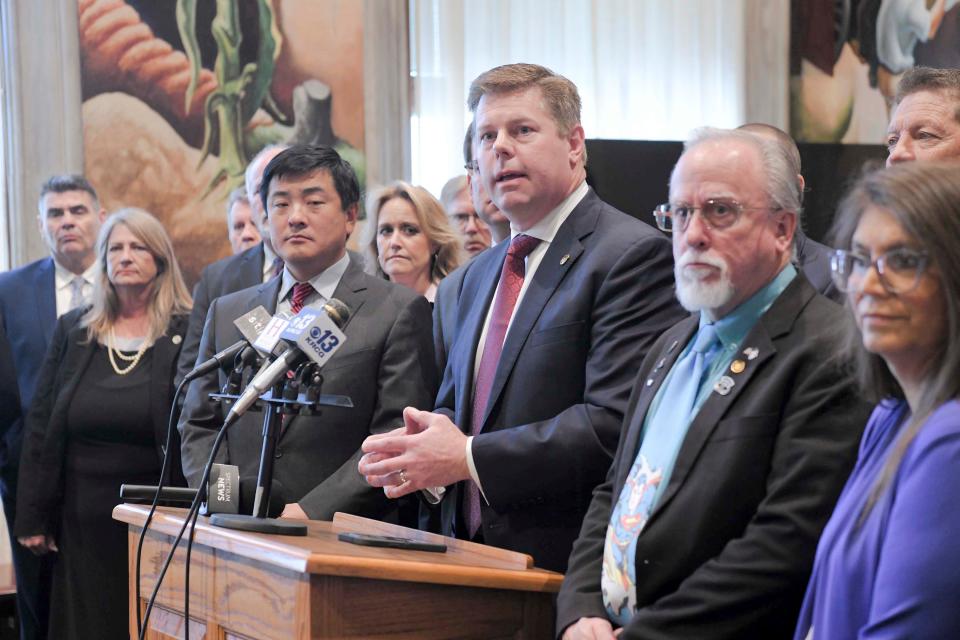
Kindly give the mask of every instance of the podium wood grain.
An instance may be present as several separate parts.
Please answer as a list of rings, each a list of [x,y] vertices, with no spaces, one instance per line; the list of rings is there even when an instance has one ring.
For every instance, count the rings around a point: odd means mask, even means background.
[[[190,638],[212,640],[267,640],[355,638],[376,639],[537,639],[553,637],[554,599],[563,575],[534,568],[528,556],[339,513],[332,522],[310,521],[308,537],[287,537],[236,531],[210,526],[203,517],[198,520],[190,567]],[[147,507],[121,504],[114,511],[114,518],[129,524],[131,638],[135,637],[136,605],[144,609],[172,542],[183,523],[184,509],[160,508],[155,516],[144,544],[141,571],[141,602],[135,602],[134,566],[137,538],[147,513]],[[161,588],[151,617],[148,639],[183,638],[185,543],[181,543]],[[447,554],[359,546],[337,541],[337,534],[346,531],[409,537],[448,544]]]

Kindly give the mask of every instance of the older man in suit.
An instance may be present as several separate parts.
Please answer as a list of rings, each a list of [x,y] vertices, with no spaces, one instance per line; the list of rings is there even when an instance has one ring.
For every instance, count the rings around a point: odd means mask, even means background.
[[[321,417],[294,417],[283,429],[277,447],[274,477],[283,487],[288,502],[282,517],[330,519],[337,510],[372,517],[387,517],[392,507],[382,493],[366,485],[356,470],[363,438],[393,428],[402,421],[401,410],[408,405],[422,406],[431,401],[436,388],[429,302],[412,291],[366,274],[347,254],[346,242],[355,225],[360,193],[355,171],[330,147],[294,146],[277,155],[265,168],[261,196],[275,248],[286,264],[282,274],[268,282],[213,300],[199,350],[203,359],[242,338],[232,321],[260,304],[272,312],[298,312],[303,306],[318,305],[333,297],[342,301],[353,311],[343,330],[348,339],[323,368],[323,393],[348,395],[353,400],[353,408],[324,407]],[[207,399],[224,381],[223,374],[215,371],[191,383],[180,422],[184,471],[191,485],[196,486],[224,416],[220,407]],[[216,460],[239,465],[241,476],[256,475],[259,462],[262,414],[250,412],[231,427]]]
[[[264,169],[273,158],[287,147],[272,144],[264,148],[250,161],[245,172],[245,187],[253,221],[260,227],[261,241],[254,246],[208,265],[203,271],[193,293],[194,305],[191,312],[188,331],[183,344],[178,365],[178,381],[191,370],[196,362],[201,337],[208,311],[212,301],[221,296],[268,281],[280,272],[282,264],[272,246],[259,192]]]
[[[77,175],[60,175],[49,178],[41,188],[39,203],[39,223],[41,235],[51,255],[9,272],[0,274],[0,321],[9,341],[21,406],[19,411],[9,413],[0,420],[0,488],[8,530],[12,530],[16,512],[17,479],[23,434],[23,419],[33,399],[39,373],[58,316],[85,303],[91,294],[95,275],[95,245],[100,226],[106,215],[93,188],[86,179]],[[51,559],[34,556],[14,540],[11,547],[16,574],[18,611],[22,638],[46,638],[51,569]]]
[[[790,261],[799,205],[798,181],[781,146],[747,132],[705,129],[693,136],[672,173],[669,202],[655,212],[661,227],[672,232],[678,297],[687,309],[699,313],[663,334],[640,367],[614,461],[605,482],[597,488],[573,552],[558,603],[558,629],[566,640],[615,637],[614,627],[622,627],[619,638],[791,638],[819,535],[851,468],[868,412],[841,364],[835,361],[831,329],[842,320],[842,308],[817,293]]]
[[[405,430],[367,440],[361,471],[393,498],[425,487],[453,485],[441,504],[443,532],[530,554],[539,566],[562,571],[595,485],[603,480],[614,450],[636,365],[659,335],[685,315],[674,300],[669,242],[658,231],[602,202],[586,185],[584,136],[576,87],[568,80],[538,65],[518,64],[494,68],[478,77],[471,86],[469,104],[475,115],[479,175],[498,208],[510,219],[513,237],[477,256],[466,266],[454,320],[455,335],[434,413],[409,409],[405,413]]]

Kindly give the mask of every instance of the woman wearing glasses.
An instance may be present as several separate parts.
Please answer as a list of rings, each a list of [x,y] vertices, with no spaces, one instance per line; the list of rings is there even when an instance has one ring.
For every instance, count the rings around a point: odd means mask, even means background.
[[[862,439],[858,462],[821,537],[795,639],[870,638],[956,638],[960,632],[960,509],[956,506],[960,488],[960,306],[960,165],[912,163],[864,175],[841,204],[836,227],[838,246],[832,265],[836,285],[847,294],[850,315],[846,346],[864,391],[878,402]]]

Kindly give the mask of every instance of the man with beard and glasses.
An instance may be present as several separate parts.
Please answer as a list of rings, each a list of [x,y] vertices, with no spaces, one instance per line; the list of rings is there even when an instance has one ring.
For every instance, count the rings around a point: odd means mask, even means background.
[[[799,206],[798,180],[781,145],[746,132],[702,129],[689,141],[670,178],[670,203],[656,208],[658,227],[672,234],[678,299],[694,315],[663,334],[643,362],[623,422],[619,445],[606,481],[597,488],[572,554],[558,602],[558,631],[564,639],[593,638],[628,638],[783,638],[791,635],[812,562],[817,539],[850,470],[868,411],[856,396],[853,382],[833,358],[832,328],[842,320],[842,308],[822,296],[791,263]]]

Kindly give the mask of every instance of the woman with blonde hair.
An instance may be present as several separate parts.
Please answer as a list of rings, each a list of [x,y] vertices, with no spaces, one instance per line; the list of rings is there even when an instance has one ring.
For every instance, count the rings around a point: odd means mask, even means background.
[[[960,257],[960,165],[916,162],[864,175],[840,206],[833,276],[838,289],[846,293],[849,316],[845,357],[853,362],[863,392],[878,403],[862,437],[859,458],[819,542],[813,571],[794,638],[800,639],[956,638],[960,629],[960,580],[956,568],[960,560],[960,512],[955,504],[960,490]]]
[[[441,203],[424,188],[397,181],[370,193],[367,200],[366,246],[368,271],[423,294],[432,304],[438,282],[461,264],[461,241],[451,227]]]
[[[50,614],[50,638],[128,638],[127,555],[126,526],[111,520],[122,483],[157,485],[164,455],[172,456],[165,484],[184,484],[179,458],[179,440],[165,450],[168,418],[174,393],[174,375],[191,302],[168,236],[160,222],[146,211],[130,208],[113,213],[103,224],[97,242],[98,273],[94,285],[92,306],[76,309],[60,317],[39,377],[35,398],[27,418],[20,474],[15,533],[19,542],[37,554],[56,552]]]

